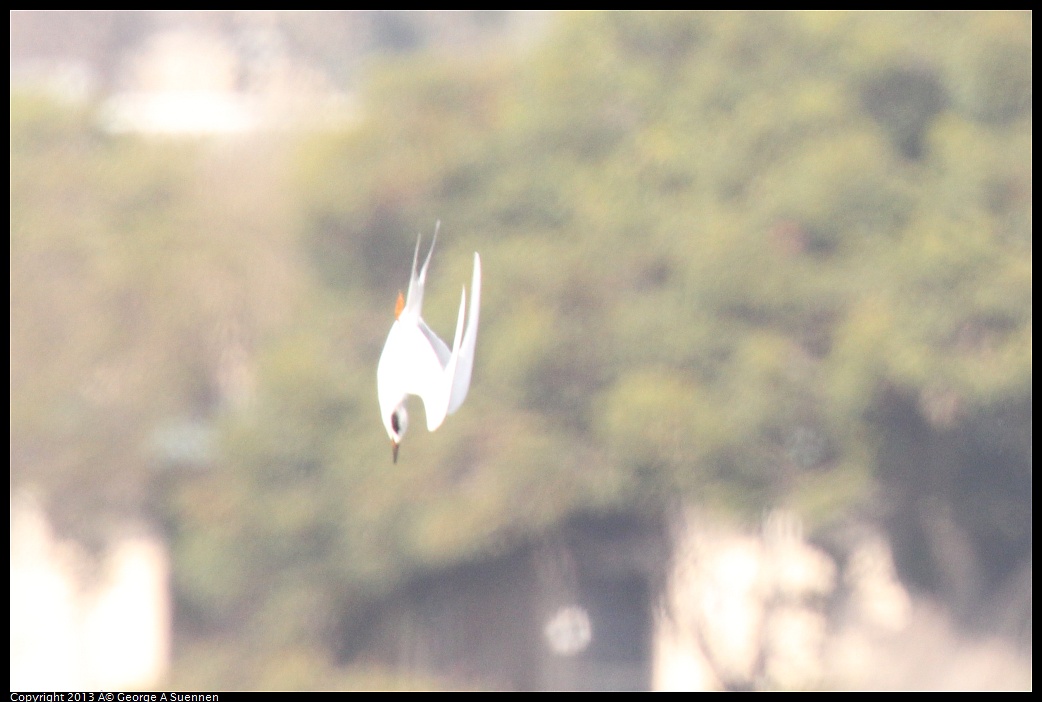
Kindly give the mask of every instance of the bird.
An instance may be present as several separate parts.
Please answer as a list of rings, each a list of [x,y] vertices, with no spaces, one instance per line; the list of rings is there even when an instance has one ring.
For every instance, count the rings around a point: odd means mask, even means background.
[[[469,312],[464,330],[464,316],[466,308],[466,287],[463,288],[456,329],[451,349],[428,326],[421,315],[426,277],[441,221],[436,224],[432,242],[423,265],[417,274],[417,264],[422,234],[418,235],[407,294],[404,299],[399,291],[395,311],[395,319],[388,335],[377,366],[377,388],[382,422],[391,441],[393,463],[397,462],[399,447],[408,427],[408,416],[405,406],[407,395],[418,395],[423,402],[428,430],[433,432],[442,424],[446,416],[458,410],[468,393],[471,380],[479,318],[481,283],[481,263],[479,254],[475,251]]]

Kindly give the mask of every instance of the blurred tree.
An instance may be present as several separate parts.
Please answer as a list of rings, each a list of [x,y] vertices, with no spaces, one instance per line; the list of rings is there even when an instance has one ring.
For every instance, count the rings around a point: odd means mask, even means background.
[[[315,565],[336,553],[351,554],[342,587],[383,587],[413,571],[491,553],[584,509],[657,510],[681,495],[721,502],[752,517],[771,504],[789,503],[821,526],[853,505],[902,493],[919,449],[933,455],[930,471],[967,478],[923,481],[922,497],[954,505],[982,492],[985,464],[946,461],[943,447],[956,426],[972,427],[1006,403],[1030,399],[1030,250],[1023,223],[1030,220],[1030,165],[1015,152],[1030,153],[1030,111],[1003,122],[998,135],[993,117],[961,112],[960,83],[976,75],[955,73],[951,37],[977,30],[977,16],[591,13],[566,17],[559,34],[524,63],[422,58],[389,64],[367,92],[368,119],[350,134],[316,136],[301,152],[299,179],[306,244],[345,297],[369,296],[377,311],[405,281],[413,229],[442,216],[455,238],[443,237],[427,308],[436,328],[452,324],[454,292],[436,281],[466,279],[466,251],[481,248],[486,274],[481,349],[473,396],[455,421],[455,437],[410,435],[411,459],[389,474],[380,448],[359,450],[381,437],[366,403],[372,388],[358,386],[361,428],[340,431],[328,470],[343,476],[350,527],[327,524],[346,550],[315,553]],[[1025,554],[1024,527],[978,511],[971,528],[982,563],[989,532]],[[894,397],[911,398],[924,433],[903,441],[908,420],[892,413]],[[1022,484],[1024,462],[1012,459],[1002,485]],[[909,56],[906,43],[922,33],[926,55]],[[937,565],[919,581],[944,590]],[[912,514],[920,503],[910,498],[900,509]],[[364,341],[375,360],[380,339]]]
[[[148,508],[154,469],[182,455],[210,461],[195,427],[244,399],[250,390],[254,348],[293,310],[300,277],[291,272],[298,258],[286,249],[279,198],[269,198],[263,209],[253,199],[273,184],[256,168],[256,178],[229,177],[230,162],[201,148],[112,136],[96,129],[92,114],[68,109],[32,96],[13,95],[11,109],[11,305],[12,481],[16,486],[35,485],[44,492],[59,523],[76,534],[89,534],[121,515],[137,514]],[[250,162],[241,154],[235,157],[234,172]]]

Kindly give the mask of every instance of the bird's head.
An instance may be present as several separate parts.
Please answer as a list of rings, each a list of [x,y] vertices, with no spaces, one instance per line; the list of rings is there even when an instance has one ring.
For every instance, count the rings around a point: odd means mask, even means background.
[[[396,464],[399,446],[406,432],[408,425],[408,415],[403,401],[394,407],[390,412],[386,414],[384,419],[385,427],[392,444],[392,452],[393,462]]]

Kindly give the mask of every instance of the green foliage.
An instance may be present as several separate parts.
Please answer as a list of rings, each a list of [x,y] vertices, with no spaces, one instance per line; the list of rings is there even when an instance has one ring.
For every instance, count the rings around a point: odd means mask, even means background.
[[[711,501],[745,515],[788,503],[817,526],[874,497],[890,428],[877,420],[888,396],[911,397],[926,425],[939,432],[975,433],[1001,409],[1031,407],[1031,17],[1018,14],[597,13],[568,14],[543,45],[523,58],[417,56],[385,63],[366,85],[360,125],[230,152],[106,135],[91,126],[91,115],[16,96],[11,97],[12,481],[44,483],[84,513],[107,500],[135,506],[155,485],[147,437],[173,419],[195,417],[214,430],[217,446],[207,471],[163,481],[163,514],[171,526],[180,619],[191,633],[182,666],[218,686],[253,686],[267,670],[275,687],[349,684],[327,652],[340,623],[361,615],[367,598],[420,571],[498,553],[580,512],[660,510],[677,499]],[[482,320],[473,385],[467,403],[435,435],[425,432],[419,402],[396,466],[376,412],[375,368],[397,290],[405,287],[417,230],[427,237],[439,217],[443,226],[429,279],[425,318],[446,336],[476,249],[484,262]],[[224,381],[228,352],[241,352],[250,380],[245,402],[230,401]],[[234,678],[224,645],[239,646],[250,663]],[[1010,433],[1006,449],[1030,454],[1030,438]]]

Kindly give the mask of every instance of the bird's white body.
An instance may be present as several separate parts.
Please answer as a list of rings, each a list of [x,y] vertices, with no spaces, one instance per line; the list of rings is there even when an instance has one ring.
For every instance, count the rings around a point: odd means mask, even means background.
[[[466,308],[466,290],[463,291],[454,339],[451,349],[430,329],[421,317],[425,280],[437,235],[437,228],[431,248],[418,274],[416,269],[420,242],[418,237],[407,296],[388,335],[377,369],[378,396],[383,424],[392,442],[394,458],[407,426],[407,415],[404,405],[407,395],[417,395],[423,400],[428,430],[433,431],[439,427],[447,416],[459,408],[468,393],[472,373],[480,306],[481,268],[479,255],[475,252],[471,292],[471,303],[464,331],[464,319]]]

